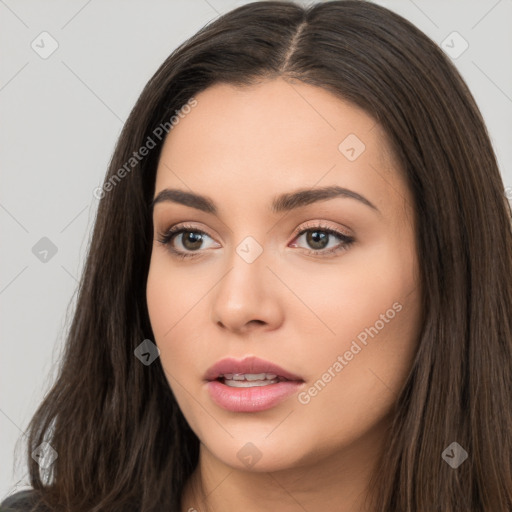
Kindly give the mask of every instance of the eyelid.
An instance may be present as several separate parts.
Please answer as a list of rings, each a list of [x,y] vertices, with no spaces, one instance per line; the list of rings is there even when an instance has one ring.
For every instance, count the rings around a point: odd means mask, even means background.
[[[324,229],[336,231],[348,238],[353,238],[353,236],[347,228],[342,228],[335,226],[329,226],[325,220],[315,220],[313,221],[307,221],[294,229],[292,236],[296,237],[306,230],[313,229]],[[203,233],[213,239],[214,237],[209,233],[207,229],[203,228],[184,222],[175,224],[163,230],[161,233],[165,235],[172,232],[174,233],[180,230],[189,230]]]
[[[160,232],[160,239],[161,243],[163,238],[169,241],[172,236],[179,234],[183,231],[191,231],[206,235],[213,240],[215,239],[207,230],[188,223],[186,222],[175,224],[167,228]]]
[[[293,236],[295,237],[299,235],[304,231],[313,229],[324,230],[331,230],[339,233],[348,238],[354,238],[350,231],[345,228],[341,228],[337,226],[331,226],[326,223],[330,221],[319,220],[314,221],[308,221],[304,224],[299,225],[294,231]]]

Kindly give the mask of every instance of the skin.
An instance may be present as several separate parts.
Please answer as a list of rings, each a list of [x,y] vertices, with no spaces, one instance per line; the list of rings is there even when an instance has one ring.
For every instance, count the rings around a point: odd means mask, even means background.
[[[371,472],[385,441],[393,406],[410,369],[417,347],[421,310],[412,198],[391,155],[383,130],[369,115],[321,88],[281,78],[242,88],[217,83],[196,96],[198,104],[168,133],[156,174],[155,197],[165,188],[177,188],[208,196],[219,208],[216,216],[171,201],[156,203],[154,210],[154,242],[147,284],[147,301],[153,332],[167,380],[188,422],[201,441],[200,462],[183,493],[183,511],[209,509],[226,512],[244,510],[250,512],[274,510],[277,502],[281,512],[332,510],[343,512],[368,510],[363,503]],[[305,393],[331,368],[331,380],[307,403],[300,403],[297,393],[267,411],[248,413],[227,412],[212,401],[202,378],[208,367],[228,355],[239,359],[250,354],[269,360],[302,377]],[[273,196],[301,188],[311,189],[335,184],[359,193],[376,206],[378,211],[352,198],[333,198],[284,213],[272,213],[269,206]],[[172,244],[178,251],[201,254],[188,260],[177,259],[158,239],[161,233],[183,221],[207,233],[202,245],[183,242],[187,234],[175,236]],[[403,307],[362,348],[333,378],[333,363],[348,350],[359,334],[382,318],[395,302]],[[339,253],[321,255],[344,242],[330,234],[327,249],[294,232],[322,224],[353,237],[355,242]],[[254,237],[264,252],[250,264],[235,252],[246,236]],[[351,133],[365,143],[365,150],[352,162],[337,147]],[[236,456],[239,450],[250,441],[262,456],[251,468]]]

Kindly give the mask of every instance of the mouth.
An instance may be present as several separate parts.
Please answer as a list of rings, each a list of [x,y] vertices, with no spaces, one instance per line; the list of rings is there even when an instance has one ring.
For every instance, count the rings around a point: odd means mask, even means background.
[[[248,357],[241,360],[237,360],[233,358],[226,358],[219,361],[206,372],[205,379],[209,395],[215,404],[229,411],[236,412],[259,412],[274,407],[299,390],[305,382],[301,377],[290,372],[271,362],[254,357]]]
[[[304,380],[300,377],[272,362],[252,356],[239,360],[229,357],[220,360],[208,369],[204,377],[206,381],[221,380],[227,385],[234,387],[248,387],[258,385],[267,385],[276,383],[284,380],[291,381],[302,381]]]

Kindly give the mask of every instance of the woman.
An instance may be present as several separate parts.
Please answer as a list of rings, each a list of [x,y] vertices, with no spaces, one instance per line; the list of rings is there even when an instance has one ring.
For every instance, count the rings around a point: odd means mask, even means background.
[[[510,396],[512,385],[512,248],[511,213],[484,121],[462,78],[436,45],[405,19],[375,4],[349,0],[328,2],[306,8],[287,2],[257,2],[238,8],[205,27],[167,59],[146,86],[125,125],[102,188],[95,193],[101,201],[59,378],[31,421],[28,456],[33,492],[17,496],[23,510],[112,511],[283,510],[495,512],[512,509],[512,422]]]

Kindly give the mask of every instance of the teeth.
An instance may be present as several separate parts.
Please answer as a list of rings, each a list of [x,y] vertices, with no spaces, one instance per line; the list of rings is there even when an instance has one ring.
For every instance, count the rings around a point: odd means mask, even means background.
[[[249,381],[254,381],[263,380],[266,378],[266,374],[264,373],[260,373],[262,374],[245,374],[245,379]]]
[[[244,374],[237,373],[233,374],[225,374],[222,376],[225,380],[244,381],[257,381],[272,380],[276,379],[277,375],[269,373],[249,374]]]
[[[265,379],[265,380],[250,381],[242,380],[244,381],[238,380],[231,380],[225,379],[224,384],[231,387],[245,388],[250,387],[265,386],[275,384],[279,382],[279,379],[269,380]]]
[[[247,387],[264,386],[278,383],[282,380],[287,380],[278,378],[276,374],[267,373],[251,374],[242,374],[237,373],[233,374],[225,374],[220,376],[223,380],[224,384],[233,387]]]

